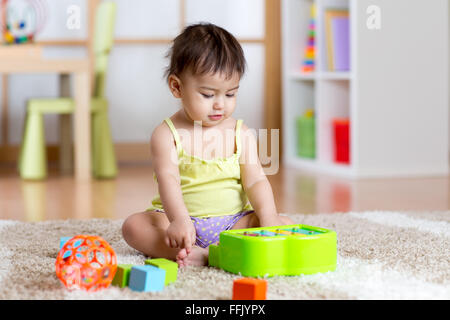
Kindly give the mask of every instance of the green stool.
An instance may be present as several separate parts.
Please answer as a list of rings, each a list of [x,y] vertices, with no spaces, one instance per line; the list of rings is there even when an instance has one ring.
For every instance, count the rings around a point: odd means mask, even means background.
[[[118,171],[108,116],[108,103],[105,97],[105,83],[109,54],[113,44],[114,27],[117,8],[114,2],[105,1],[100,4],[96,13],[94,42],[95,64],[95,86],[91,103],[91,117],[92,161],[93,175],[97,178],[112,178],[116,176]],[[44,126],[43,115],[51,113],[56,114],[73,114],[75,107],[73,99],[69,98],[46,98],[42,99],[30,99],[28,102],[21,149],[18,166],[21,178],[35,180],[44,179],[47,175]]]
[[[24,179],[37,180],[46,178],[47,174],[47,168],[45,142],[44,122],[43,115],[52,113],[61,114],[70,114],[74,112],[74,101],[69,98],[60,98],[58,99],[33,99],[29,100],[23,140],[19,161],[19,168],[20,176]],[[103,98],[93,98],[91,101],[91,117],[92,127],[91,131],[92,139],[92,165],[94,178],[112,178],[116,176],[118,171],[108,118],[108,102]]]

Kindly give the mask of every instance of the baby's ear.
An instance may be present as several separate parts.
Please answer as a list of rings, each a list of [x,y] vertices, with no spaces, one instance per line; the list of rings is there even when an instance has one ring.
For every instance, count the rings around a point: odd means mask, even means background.
[[[168,82],[169,88],[175,98],[181,98],[181,92],[180,87],[181,89],[181,83],[180,79],[176,76],[172,74],[168,78]]]

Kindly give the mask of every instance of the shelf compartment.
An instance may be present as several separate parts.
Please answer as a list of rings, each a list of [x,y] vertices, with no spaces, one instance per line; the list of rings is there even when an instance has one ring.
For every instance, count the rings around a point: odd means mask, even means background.
[[[317,85],[318,95],[316,109],[317,107],[317,123],[318,157],[321,163],[330,164],[335,164],[335,148],[333,126],[333,120],[337,118],[350,118],[350,81],[346,80],[318,80]],[[352,140],[350,136],[350,141]]]
[[[326,18],[326,14],[327,10],[333,10],[348,11],[348,15],[350,20],[351,13],[349,0],[317,0],[317,15],[316,19],[317,21],[316,25],[317,33],[316,42],[317,46],[316,55],[316,62],[317,70],[321,72],[333,72],[331,73],[337,72],[338,74],[342,72],[351,72],[349,65],[349,70],[341,71],[336,71],[330,70],[329,61],[329,42],[332,40],[326,37],[329,31],[327,24]],[[348,54],[350,55],[352,43],[351,44],[350,23],[349,19],[349,28],[348,41],[350,41],[348,50]],[[350,60],[350,56],[347,58]]]
[[[298,140],[297,119],[305,114],[307,110],[312,109],[316,114],[315,105],[315,101],[316,85],[315,81],[301,81],[291,80],[284,83],[285,89],[283,98],[286,103],[283,113],[284,130],[289,133],[285,136],[284,143],[284,149],[290,157],[298,157]]]

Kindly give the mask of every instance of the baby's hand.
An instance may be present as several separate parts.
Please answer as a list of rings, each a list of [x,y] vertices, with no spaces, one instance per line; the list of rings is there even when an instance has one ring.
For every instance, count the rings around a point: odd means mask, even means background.
[[[196,237],[196,231],[194,225],[189,217],[182,217],[172,221],[166,231],[166,243],[169,247],[174,248],[185,248],[187,251],[189,253],[193,244],[195,243]]]

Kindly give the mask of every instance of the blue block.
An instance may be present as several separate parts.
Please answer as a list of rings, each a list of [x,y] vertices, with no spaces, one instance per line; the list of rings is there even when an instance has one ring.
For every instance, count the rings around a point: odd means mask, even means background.
[[[154,291],[161,291],[164,289],[165,277],[165,270],[156,267],[151,265],[144,265],[140,266],[133,266],[130,273],[129,284],[129,288],[135,291],[145,292]]]
[[[71,239],[73,237],[61,237],[60,240],[60,250],[61,250],[65,243]]]

